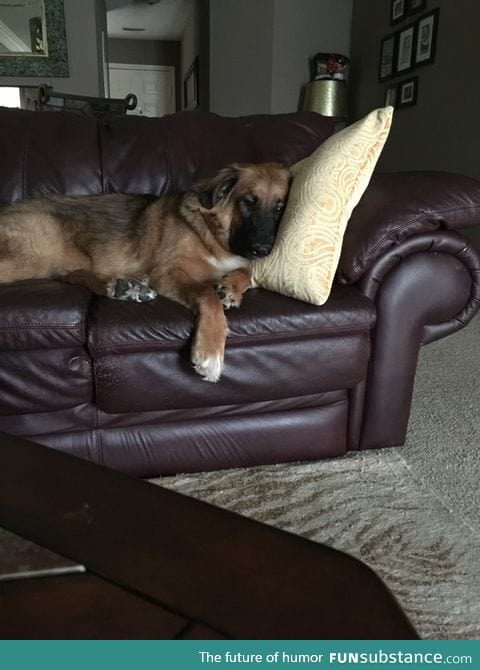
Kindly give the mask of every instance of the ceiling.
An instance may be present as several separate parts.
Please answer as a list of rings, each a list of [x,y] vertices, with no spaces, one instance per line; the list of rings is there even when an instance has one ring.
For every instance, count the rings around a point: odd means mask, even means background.
[[[109,37],[132,39],[180,40],[185,26],[191,0],[106,0],[107,16],[107,31]],[[144,28],[140,31],[132,30],[122,30],[126,28]]]

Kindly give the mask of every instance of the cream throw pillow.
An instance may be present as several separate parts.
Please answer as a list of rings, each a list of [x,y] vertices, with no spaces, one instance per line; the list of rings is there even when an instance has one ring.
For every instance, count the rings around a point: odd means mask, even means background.
[[[269,256],[252,263],[252,286],[258,286],[317,305],[323,304],[329,295],[340,256],[344,232],[351,214],[366,188],[389,133],[394,107],[386,107],[374,111],[356,123],[331,136],[307,158],[292,166],[293,179],[290,191],[287,208],[282,219],[274,248]]]

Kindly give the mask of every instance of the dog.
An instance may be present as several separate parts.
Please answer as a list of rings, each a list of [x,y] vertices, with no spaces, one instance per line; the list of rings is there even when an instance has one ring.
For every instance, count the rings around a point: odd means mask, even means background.
[[[4,206],[0,211],[0,283],[39,278],[52,278],[83,286],[100,295],[126,300],[146,301],[160,295],[184,305],[196,315],[196,326],[191,349],[191,361],[197,373],[206,381],[217,382],[223,370],[227,324],[224,309],[240,306],[243,294],[250,286],[250,261],[270,254],[287,198],[290,181],[289,169],[278,163],[256,164],[233,164],[219,171],[213,178],[198,182],[185,195],[157,197],[146,195],[111,194],[94,196],[57,196],[28,200]]]

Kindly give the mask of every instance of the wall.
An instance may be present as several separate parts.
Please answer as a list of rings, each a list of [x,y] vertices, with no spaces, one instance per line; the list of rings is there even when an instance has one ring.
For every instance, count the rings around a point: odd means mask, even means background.
[[[428,0],[427,10],[440,7],[439,28],[435,62],[417,69],[412,73],[420,77],[417,105],[396,111],[391,134],[379,163],[379,168],[385,170],[431,169],[460,172],[480,178],[480,135],[477,130],[480,113],[480,88],[477,84],[478,74],[478,26],[480,22],[480,3],[473,0]],[[385,0],[355,0],[352,25],[352,59],[350,88],[353,118],[359,118],[375,107],[383,106],[385,84],[377,83],[380,40],[399,25],[407,25],[409,20],[392,28],[389,19],[390,3]]]
[[[350,32],[353,0],[298,0],[294,3],[290,0],[275,0],[274,7],[272,86],[270,109],[272,113],[292,112],[298,109],[301,98],[302,86],[310,80],[309,58],[316,53],[323,51],[340,53],[347,56],[350,54]]]
[[[94,0],[95,22],[94,28],[96,39],[96,57],[98,77],[98,96],[103,97],[107,95],[106,66],[108,58],[107,18],[105,0]]]
[[[60,92],[83,95],[98,96],[103,94],[103,71],[101,45],[101,31],[103,26],[100,22],[100,17],[104,17],[103,0],[64,0],[67,45],[70,76],[66,78],[10,77],[0,77],[0,85],[14,86],[18,85],[35,86],[47,84]]]
[[[174,66],[180,68],[180,43],[176,41],[144,40],[140,39],[129,39],[109,38],[108,42],[109,62],[116,63]]]
[[[154,65],[175,66],[176,98],[176,105],[178,111],[180,108],[181,96],[180,81],[181,83],[180,41],[169,41],[113,38],[108,38],[108,61],[111,63],[119,63],[149,65]]]
[[[210,35],[210,0],[190,0],[190,7],[181,42],[181,54],[180,58],[181,66],[181,88],[183,97],[183,83],[185,75],[198,56],[199,66],[199,103],[198,110],[208,112],[210,95],[209,82],[210,53],[209,49]]]
[[[187,19],[182,37],[180,49],[180,70],[182,83],[187,71],[195,59],[199,55],[200,45],[200,28],[199,15],[200,9],[198,0],[194,0],[190,5],[190,10]]]
[[[236,116],[258,113],[266,113],[270,112],[271,94],[273,26],[273,10],[274,0],[210,0],[210,110],[218,114]]]
[[[199,4],[198,0],[193,0],[190,5],[190,9],[185,26],[180,46],[180,97],[181,95],[179,109],[184,109],[183,90],[183,83],[186,73],[194,62],[195,58],[199,56],[200,46],[200,37]]]
[[[272,0],[210,0],[210,109],[217,113],[237,116],[242,114],[291,112],[299,109],[302,87],[310,80],[309,58],[319,51],[334,51],[348,55],[350,51],[350,32],[352,5],[353,0]]]

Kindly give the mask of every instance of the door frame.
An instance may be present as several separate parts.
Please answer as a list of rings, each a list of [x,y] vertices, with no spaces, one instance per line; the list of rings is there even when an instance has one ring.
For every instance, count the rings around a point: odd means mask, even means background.
[[[110,78],[110,69],[144,70],[148,71],[167,72],[171,72],[173,75],[173,102],[174,112],[177,107],[176,74],[174,65],[152,65],[112,62],[108,64],[108,82],[109,92],[111,91]]]

